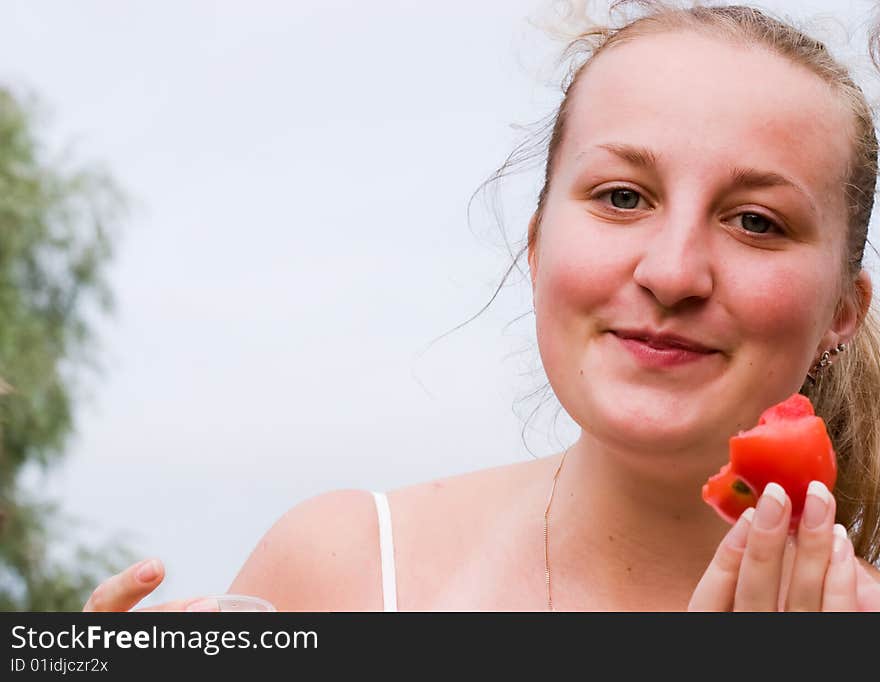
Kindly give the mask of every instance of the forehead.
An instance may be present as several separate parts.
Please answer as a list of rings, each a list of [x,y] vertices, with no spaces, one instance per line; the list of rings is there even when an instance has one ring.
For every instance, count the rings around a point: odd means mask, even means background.
[[[595,144],[616,142],[648,147],[669,162],[699,166],[705,173],[717,168],[748,165],[794,177],[807,186],[820,204],[844,203],[840,182],[844,179],[852,148],[853,120],[844,98],[810,70],[762,47],[740,45],[690,32],[676,32],[644,35],[610,46],[589,63],[572,90],[561,152],[572,158]]]

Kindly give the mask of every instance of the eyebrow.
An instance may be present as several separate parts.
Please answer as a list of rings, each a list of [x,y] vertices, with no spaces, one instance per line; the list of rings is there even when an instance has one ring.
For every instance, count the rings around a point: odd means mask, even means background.
[[[627,144],[613,143],[608,143],[597,145],[602,149],[608,151],[633,165],[645,168],[653,167],[657,165],[657,157],[653,152],[648,149]]]
[[[788,187],[797,191],[806,199],[814,213],[817,213],[816,207],[808,193],[797,184],[788,178],[780,174],[770,171],[761,171],[753,169],[733,167],[733,180],[734,184],[747,188],[773,187],[777,186]]]
[[[818,213],[815,204],[807,192],[795,182],[779,173],[735,166],[731,169],[732,185],[745,188],[786,187],[793,189],[806,199],[812,211]],[[605,143],[597,146],[615,155],[634,166],[647,169],[656,167],[658,163],[658,155],[646,148],[620,143]]]

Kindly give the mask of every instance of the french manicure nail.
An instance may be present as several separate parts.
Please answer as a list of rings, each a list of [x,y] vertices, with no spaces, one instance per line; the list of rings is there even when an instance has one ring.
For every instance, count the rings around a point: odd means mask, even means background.
[[[830,506],[831,498],[831,494],[822,482],[814,480],[810,482],[807,492],[803,515],[804,528],[814,529],[820,526],[824,522],[827,517]]]
[[[186,612],[219,612],[220,610],[218,602],[215,598],[205,598],[207,599],[202,599],[195,602],[186,607]]]
[[[832,555],[831,559],[832,563],[838,563],[843,561],[848,557],[849,553],[850,543],[846,529],[842,524],[835,524],[833,528],[833,542]]]
[[[140,581],[146,583],[153,581],[159,574],[159,566],[157,561],[153,559],[142,562],[136,572],[136,578]]]
[[[786,495],[784,489],[778,484],[772,482],[767,484],[758,502],[753,523],[758,527],[767,530],[774,529],[783,517]]]

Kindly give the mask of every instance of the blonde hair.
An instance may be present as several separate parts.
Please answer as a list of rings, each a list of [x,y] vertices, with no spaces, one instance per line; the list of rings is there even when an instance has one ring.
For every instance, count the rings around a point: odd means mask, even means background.
[[[812,71],[843,97],[853,114],[853,149],[844,186],[848,217],[847,243],[844,251],[839,295],[857,303],[863,302],[854,281],[862,267],[876,184],[878,146],[871,109],[862,90],[852,80],[847,69],[830,54],[824,44],[761,10],[744,6],[696,6],[682,8],[648,0],[618,0],[611,5],[611,16],[626,15],[626,20],[616,26],[594,25],[578,34],[567,46],[563,56],[573,62],[549,135],[543,184],[524,250],[532,249],[538,237],[542,213],[552,175],[557,151],[564,135],[570,91],[595,56],[616,44],[650,34],[684,30],[695,31],[750,45],[758,45]],[[819,374],[815,385],[805,383],[799,391],[811,399],[817,414],[825,420],[838,457],[839,473],[834,492],[837,500],[837,521],[847,526],[857,554],[873,564],[880,558],[880,323],[872,305],[867,311],[846,351]],[[625,13],[632,9],[638,13],[635,19]],[[878,43],[876,36],[871,41],[872,51]],[[495,174],[500,178],[507,164]]]

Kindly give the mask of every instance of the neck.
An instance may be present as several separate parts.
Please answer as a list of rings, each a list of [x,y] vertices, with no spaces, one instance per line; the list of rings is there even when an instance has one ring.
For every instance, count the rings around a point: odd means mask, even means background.
[[[579,602],[610,610],[670,610],[683,609],[728,527],[701,498],[701,487],[707,476],[716,471],[726,456],[726,442],[699,453],[640,453],[615,451],[584,433],[568,451],[560,473],[550,512],[550,563],[554,608],[584,608]]]

